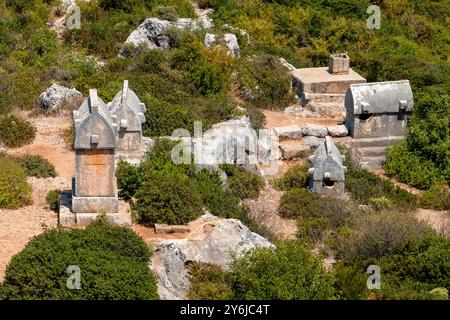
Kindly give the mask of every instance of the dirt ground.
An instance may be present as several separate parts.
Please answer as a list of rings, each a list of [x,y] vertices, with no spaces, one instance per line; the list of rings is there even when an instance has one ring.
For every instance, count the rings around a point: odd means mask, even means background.
[[[0,209],[0,280],[3,279],[7,263],[10,261],[11,257],[21,251],[29,241],[33,237],[42,233],[47,228],[53,228],[57,226],[57,215],[49,209],[45,201],[45,197],[50,190],[57,189],[70,189],[71,183],[71,178],[74,173],[74,153],[67,148],[62,135],[63,130],[70,126],[71,122],[71,118],[43,117],[32,118],[28,117],[28,120],[32,122],[37,128],[37,136],[33,143],[21,148],[5,150],[10,154],[16,155],[31,154],[40,155],[45,158],[55,166],[58,174],[56,178],[41,179],[33,178],[28,179],[33,189],[33,205],[16,210],[10,210]]]

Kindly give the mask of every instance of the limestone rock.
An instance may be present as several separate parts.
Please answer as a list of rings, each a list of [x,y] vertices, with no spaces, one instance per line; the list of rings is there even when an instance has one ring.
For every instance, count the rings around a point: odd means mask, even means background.
[[[291,126],[277,127],[273,129],[276,136],[280,137],[278,138],[298,139],[302,137],[302,129],[297,125],[289,125]]]
[[[224,39],[226,43],[229,50],[230,54],[236,57],[239,57],[240,55],[240,49],[236,35],[229,33],[228,33],[224,35]]]
[[[334,126],[331,126],[327,127],[328,131],[330,136],[335,137],[344,137],[348,135],[348,130],[345,125],[338,125]]]
[[[235,57],[239,57],[240,55],[240,49],[236,35],[229,33],[225,34],[224,33],[223,40],[224,44],[227,46],[229,54]],[[207,33],[205,36],[204,43],[206,47],[211,47],[218,37],[214,34]]]
[[[215,41],[216,35],[208,33],[206,33],[204,41],[205,46],[207,47],[211,47],[211,46]]]
[[[290,71],[292,71],[296,70],[296,67],[289,63],[283,58],[279,58],[280,63],[284,66]]]
[[[186,18],[181,18],[174,22],[163,20],[156,18],[149,18],[144,21],[137,29],[132,32],[124,44],[136,47],[142,46],[151,50],[155,49],[166,50],[170,49],[170,43],[169,38],[166,34],[166,31],[170,28],[174,27],[180,29],[187,29],[198,30],[199,28],[197,22],[192,19]]]
[[[72,89],[56,84],[52,84],[47,90],[40,95],[38,99],[38,103],[41,108],[46,110],[48,109],[56,111],[61,111],[62,108],[70,104],[80,103],[80,101],[83,97],[81,93],[77,90],[73,88]]]
[[[328,135],[328,131],[327,127],[324,126],[307,124],[303,127],[302,132],[304,136],[310,136],[322,138]]]
[[[270,242],[261,236],[252,232],[238,220],[232,219],[224,219],[215,217],[210,214],[208,214],[189,224],[191,232],[185,239],[166,240],[157,246],[155,254],[152,260],[152,269],[156,273],[158,280],[158,292],[161,299],[184,299],[188,291],[190,284],[190,278],[185,266],[191,262],[199,262],[215,264],[227,269],[231,260],[231,254],[235,254],[239,257],[245,252],[256,247],[275,248]]]
[[[227,30],[234,33],[235,34],[240,34],[240,36],[246,39],[247,44],[250,44],[250,39],[249,35],[245,30],[228,25],[229,24],[225,24],[221,27],[225,30]]]
[[[308,136],[304,138],[304,145],[307,147],[312,148],[316,148],[320,146],[324,140],[320,138],[312,136]]]

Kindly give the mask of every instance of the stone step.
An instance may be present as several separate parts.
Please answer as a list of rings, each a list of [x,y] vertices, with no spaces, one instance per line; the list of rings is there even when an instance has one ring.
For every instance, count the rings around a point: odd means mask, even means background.
[[[389,146],[393,144],[398,141],[402,140],[406,137],[402,136],[389,136],[391,137],[370,138],[366,138],[352,139],[346,142],[349,146],[357,148],[374,147],[384,147]]]
[[[278,127],[273,128],[273,131],[276,136],[281,139],[300,139],[302,136],[302,128],[297,125],[292,125],[288,126]]]
[[[365,158],[361,159],[359,163],[362,168],[367,169],[374,169],[381,168],[382,164],[382,162],[386,159],[383,157],[363,157]]]
[[[361,148],[356,148],[356,153],[358,153],[361,158],[372,157],[385,157],[385,147],[359,147]]]

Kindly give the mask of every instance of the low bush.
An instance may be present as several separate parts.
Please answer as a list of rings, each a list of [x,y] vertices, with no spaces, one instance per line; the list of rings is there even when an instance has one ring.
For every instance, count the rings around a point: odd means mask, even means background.
[[[130,229],[110,225],[103,216],[84,229],[54,229],[38,236],[28,243],[24,250],[12,258],[6,270],[5,283],[9,288],[6,293],[6,299],[44,300],[142,300],[158,299],[156,280],[148,267],[149,260],[151,255],[148,245]],[[68,289],[67,284],[70,280],[68,270],[71,265],[79,268],[81,281],[81,290],[74,290]]]
[[[418,240],[426,236],[432,232],[428,226],[418,220],[409,213],[387,211],[379,212],[375,211],[354,216],[351,222],[346,226],[341,228],[330,243],[337,257],[346,261],[373,259],[398,252],[404,248],[410,241]]]
[[[132,208],[136,212],[139,223],[148,226],[152,226],[156,223],[170,224],[177,225],[186,224],[203,214],[203,207],[201,197],[189,183],[185,181],[181,181],[177,178],[172,176],[161,176],[155,175],[150,179],[144,182],[135,195],[136,201]]]
[[[230,274],[218,266],[217,265],[194,262],[187,265],[191,278],[191,283],[188,294],[188,298],[194,300],[231,300],[233,296],[232,288],[230,286]]]
[[[139,166],[132,165],[125,161],[121,159],[118,163],[115,175],[116,175],[118,188],[120,191],[120,196],[124,197],[127,200],[131,199],[142,184],[143,180],[143,176],[141,173],[141,167]]]
[[[46,203],[49,205],[50,209],[56,212],[58,212],[59,206],[59,199],[61,192],[61,190],[57,189],[49,191],[49,192],[46,197]]]
[[[348,224],[354,216],[360,212],[360,209],[351,202],[334,198],[324,196],[299,188],[294,188],[283,194],[278,210],[278,214],[283,218],[298,219],[298,237],[303,240],[317,242],[323,239],[324,232],[328,230],[336,230]]]
[[[444,179],[432,161],[423,159],[419,157],[408,149],[406,141],[402,141],[386,148],[386,160],[383,167],[388,176],[395,177],[398,181],[406,183],[419,188],[426,189],[437,183],[442,182]]]
[[[419,205],[424,208],[436,210],[450,210],[450,189],[448,185],[444,183],[437,183],[433,185],[432,184],[431,188],[424,192],[419,199]]]
[[[27,176],[21,165],[11,158],[1,155],[0,156],[0,208],[15,209],[31,204],[32,200],[31,201],[32,188],[27,182]]]
[[[350,168],[346,175],[345,187],[350,194],[352,199],[362,204],[369,205],[377,209],[384,209],[393,207],[402,209],[415,208],[417,203],[416,197],[411,193],[397,186],[393,185],[393,183],[374,174],[364,169],[358,168]]]
[[[372,258],[344,263],[339,263],[335,266],[334,271],[336,278],[336,287],[343,299],[366,299],[370,296],[378,299],[399,300],[413,300],[448,299],[449,280],[450,246],[449,239],[442,237],[432,235],[416,240],[408,241],[402,248],[395,253],[387,254],[377,259]],[[373,291],[366,288],[367,275],[366,271],[369,264],[374,264],[380,267],[382,278],[380,290]]]
[[[287,191],[293,188],[306,188],[308,185],[308,181],[309,175],[308,173],[309,165],[297,165],[297,166],[290,168],[281,178],[277,179],[272,182],[275,187],[279,190],[283,191]]]
[[[293,101],[293,94],[291,90],[291,77],[286,67],[284,67],[276,57],[269,55],[260,55],[252,58],[243,59],[239,65],[238,74],[241,96],[246,100],[261,108],[278,109],[288,107]]]
[[[36,128],[29,122],[13,115],[7,115],[3,116],[0,116],[0,143],[1,143],[8,147],[15,148],[31,143],[34,139],[36,134]]]
[[[239,203],[240,199],[229,191],[224,189],[224,184],[218,173],[203,170],[192,176],[192,181],[197,192],[201,195],[203,203],[208,210],[215,215],[227,218],[241,219],[243,215],[245,215],[243,207]]]
[[[319,300],[332,299],[336,296],[333,286],[334,280],[331,274],[326,271],[323,266],[321,257],[315,256],[310,252],[298,241],[279,242],[276,249],[268,248],[257,248],[248,252],[240,259],[234,262],[232,266],[232,281],[236,299],[261,300]]]
[[[253,173],[242,171],[238,171],[230,177],[227,182],[228,189],[232,194],[240,199],[254,199],[258,197],[261,191],[265,184],[263,179],[260,175]]]
[[[28,176],[40,178],[45,178],[56,177],[57,173],[55,167],[44,158],[38,155],[26,155],[18,158],[19,165],[20,163],[25,170],[25,171]]]

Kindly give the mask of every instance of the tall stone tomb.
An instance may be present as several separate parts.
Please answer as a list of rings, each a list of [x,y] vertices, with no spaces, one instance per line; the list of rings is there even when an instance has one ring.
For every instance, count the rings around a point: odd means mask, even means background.
[[[142,125],[146,120],[144,114],[146,110],[145,104],[141,102],[136,94],[128,86],[128,80],[125,79],[122,90],[118,92],[114,99],[108,106],[114,122],[117,126],[118,133],[117,144],[117,152],[123,152],[136,151],[140,149],[143,137],[142,129]]]
[[[345,194],[345,173],[347,172],[347,168],[343,164],[345,157],[341,155],[339,151],[332,141],[329,135],[322,144],[317,149],[314,155],[309,158],[309,159],[313,167],[309,169],[309,189],[314,192],[325,195],[331,196],[337,198],[344,198]]]
[[[370,138],[392,136],[405,136],[407,127],[407,121],[411,114],[413,109],[413,94],[408,80],[401,81],[381,82],[362,84],[352,84],[348,90],[345,98],[346,114],[346,124],[353,138]]]
[[[74,114],[74,142],[76,170],[76,174],[73,180],[71,194],[63,193],[60,200],[60,223],[65,224],[81,224],[92,221],[100,213],[113,214],[118,212],[118,199],[115,172],[115,151],[117,143],[117,128],[105,104],[97,95],[97,91],[93,89],[89,92],[89,97]]]

